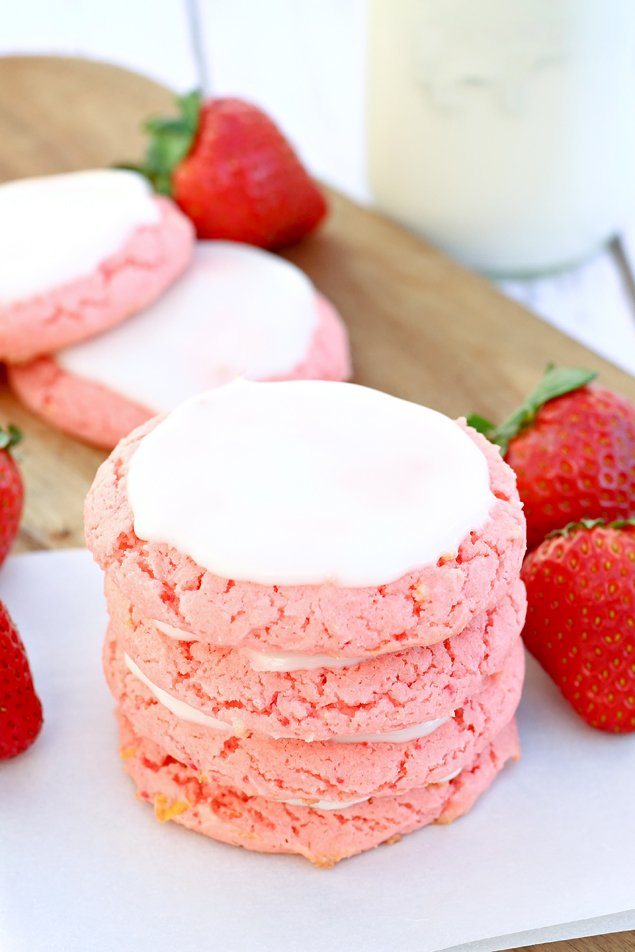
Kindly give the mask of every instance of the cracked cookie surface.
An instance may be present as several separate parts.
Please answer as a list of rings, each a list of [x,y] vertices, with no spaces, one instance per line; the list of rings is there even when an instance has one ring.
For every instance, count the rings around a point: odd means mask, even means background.
[[[138,226],[118,252],[108,257],[89,275],[31,298],[0,307],[0,358],[10,363],[21,363],[95,336],[151,302],[183,271],[191,257],[194,235],[191,223],[170,200],[158,196],[153,199],[159,209],[158,223]]]
[[[156,419],[141,426],[122,441],[100,469],[85,502],[86,542],[96,561],[146,617],[165,622],[211,644],[267,650],[288,650],[353,657],[395,651],[412,646],[424,646],[443,641],[465,629],[474,615],[493,608],[513,586],[519,572],[525,547],[525,523],[512,469],[501,459],[498,448],[460,421],[487,459],[491,491],[497,500],[483,526],[463,540],[456,555],[418,569],[389,584],[363,588],[346,588],[333,585],[267,585],[223,579],[209,572],[170,545],[141,542],[134,533],[133,516],[126,496],[126,476],[131,458],[144,436],[160,422]]]
[[[238,735],[257,730],[275,737],[296,737],[308,741],[325,740],[332,736],[393,731],[405,725],[451,716],[455,709],[483,688],[484,680],[500,671],[523,626],[526,604],[524,586],[519,580],[495,608],[475,616],[461,633],[429,647],[414,647],[368,659],[348,668],[322,668],[284,672],[254,670],[244,650],[176,640],[158,631],[106,576],[106,596],[113,634],[120,639],[123,649],[154,685],[181,701],[210,716],[230,723]]]
[[[337,810],[323,810],[301,805],[290,805],[247,795],[231,787],[220,785],[178,761],[159,745],[136,734],[129,721],[120,715],[120,744],[125,769],[135,782],[139,798],[153,803],[157,819],[164,821],[168,819],[223,842],[261,852],[302,854],[318,866],[329,867],[338,861],[387,842],[396,842],[400,836],[432,823],[448,823],[468,812],[510,758],[519,759],[519,746],[515,720],[510,721],[463,770],[459,776],[448,782],[411,790],[398,796],[379,797]]]
[[[425,737],[405,742],[375,742],[341,743],[332,740],[308,742],[295,738],[272,738],[259,732],[242,737],[176,717],[126,665],[122,646],[111,628],[104,647],[104,667],[109,686],[122,714],[128,719],[137,733],[160,744],[172,756],[222,784],[234,787],[249,795],[259,795],[271,799],[299,798],[343,802],[366,796],[396,794],[424,784],[437,782],[469,763],[512,718],[519,702],[524,672],[524,655],[521,639],[513,646],[501,671],[485,680],[481,691],[456,710],[454,716]]]

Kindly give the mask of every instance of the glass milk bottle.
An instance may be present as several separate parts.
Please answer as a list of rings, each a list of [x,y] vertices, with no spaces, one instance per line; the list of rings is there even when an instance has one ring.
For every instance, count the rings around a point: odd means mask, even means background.
[[[495,275],[535,274],[568,266],[589,256],[620,229],[635,196],[635,0],[369,0],[369,31],[367,105],[367,156],[370,188],[377,207],[470,266]]]

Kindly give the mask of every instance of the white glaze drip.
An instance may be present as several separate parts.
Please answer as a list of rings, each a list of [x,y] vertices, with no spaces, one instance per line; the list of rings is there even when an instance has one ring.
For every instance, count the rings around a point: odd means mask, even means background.
[[[337,743],[374,743],[378,742],[389,743],[398,743],[411,741],[427,736],[450,720],[450,716],[439,719],[421,722],[402,729],[387,732],[362,734],[343,736],[336,736],[331,739]]]
[[[320,800],[316,802],[307,803],[301,799],[293,799],[278,801],[287,804],[295,806],[305,806],[310,808],[330,811],[331,810],[345,809],[353,805],[368,801],[371,797],[364,797],[343,802]]]
[[[263,652],[248,648],[242,648],[242,652],[247,658],[253,670],[264,672],[289,672],[301,670],[312,670],[322,668],[329,668],[336,669],[354,666],[368,659],[364,657],[350,658],[337,658],[324,654],[311,655],[298,652],[282,651]],[[190,642],[197,640],[196,636],[184,630],[160,621],[153,619],[149,621],[162,633],[175,640]]]
[[[124,654],[125,664],[132,673],[147,686],[157,699],[161,703],[180,719],[215,729],[233,733],[233,728],[230,724],[212,717],[175,698],[167,692],[155,685],[142,671],[126,652]],[[369,742],[402,742],[426,736],[450,719],[446,717],[438,720],[425,722],[400,730],[384,733],[333,737],[329,740],[338,743]]]
[[[369,659],[364,657],[350,658],[337,658],[324,654],[311,655],[298,652],[283,651],[262,652],[246,648],[241,650],[246,655],[253,670],[264,672],[290,672],[302,670],[313,670],[321,668],[337,669],[351,667]]]
[[[349,801],[339,802],[322,800],[315,802],[306,802],[301,799],[292,799],[281,801],[272,801],[275,802],[281,802],[295,806],[306,806],[312,809],[331,810],[345,809],[351,806],[370,800],[370,796]],[[455,778],[463,771],[462,767],[438,781],[434,784],[439,784],[448,782]]]
[[[124,656],[126,665],[131,672],[149,688],[158,701],[174,714],[179,719],[225,732],[233,733],[233,727],[229,724],[206,714],[175,698],[151,682],[126,652]]]
[[[162,633],[168,637],[180,641],[191,642],[197,640],[195,636],[184,630],[160,621],[153,619],[149,619],[150,623]]]

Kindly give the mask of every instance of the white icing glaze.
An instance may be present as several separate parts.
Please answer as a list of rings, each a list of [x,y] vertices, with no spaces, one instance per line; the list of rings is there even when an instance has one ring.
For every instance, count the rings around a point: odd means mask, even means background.
[[[307,277],[294,265],[266,251],[243,244],[221,241],[198,242],[189,270],[153,304],[106,333],[57,353],[56,360],[64,370],[98,383],[155,412],[167,412],[190,397],[232,381],[242,375],[255,380],[280,376],[290,371],[305,358],[318,320],[315,290]]]
[[[168,637],[177,640],[189,642],[197,640],[195,636],[184,630],[157,620],[151,619],[150,623],[156,627],[159,631]]]
[[[157,223],[159,211],[149,184],[143,176],[126,170],[100,169],[9,182],[0,186],[0,304],[7,305],[51,290],[91,274],[104,260],[118,251],[138,226]]]
[[[312,670],[325,667],[334,669],[350,667],[358,664],[368,659],[363,657],[355,658],[337,658],[324,654],[311,655],[298,652],[282,651],[263,652],[247,648],[241,649],[248,660],[253,670],[275,672],[288,672],[302,670]],[[177,640],[191,642],[197,640],[196,636],[184,630],[160,621],[153,619],[149,621],[162,633],[168,637]]]
[[[310,655],[298,652],[284,651],[262,652],[246,648],[242,652],[248,657],[251,668],[257,671],[286,672],[324,668],[338,669],[354,666],[368,659],[363,657],[353,658],[337,658],[324,654]]]
[[[147,686],[157,699],[161,703],[177,717],[183,720],[210,727],[214,729],[233,733],[232,725],[208,715],[177,699],[154,684],[128,655],[124,653],[125,664],[131,672]],[[400,730],[378,734],[370,734],[335,737],[330,739],[334,742],[344,743],[361,742],[393,742],[406,741],[426,736],[450,718],[446,717],[438,720],[425,722]],[[280,735],[270,735],[277,739]]]
[[[300,799],[292,799],[280,801],[272,801],[275,802],[281,802],[295,806],[306,806],[313,809],[328,810],[346,809],[346,808],[356,804],[368,801],[371,797],[362,797],[351,801],[339,802],[321,800],[314,802],[308,803]]]
[[[496,500],[490,491],[486,459],[473,442],[453,421],[437,412],[358,385],[320,381],[258,383],[241,380],[185,402],[142,440],[130,463],[126,489],[138,539],[171,545],[219,577],[271,585],[333,584],[352,588],[387,584],[458,549],[462,539],[483,524]]]
[[[450,717],[444,717],[439,719],[421,722],[402,729],[380,733],[373,733],[344,736],[336,736],[331,739],[337,743],[360,743],[365,742],[400,743],[418,739],[427,736],[448,721]]]
[[[272,801],[275,802],[283,802],[290,805],[299,806],[306,806],[312,809],[329,810],[345,809],[353,805],[368,801],[371,797],[363,797],[354,800],[342,802],[328,801],[322,800],[315,802],[306,802],[301,799],[292,799],[281,801]],[[463,768],[461,767],[456,770],[452,773],[438,781],[434,782],[439,784],[448,782],[456,777],[461,773]]]
[[[233,727],[229,724],[206,714],[175,698],[151,682],[126,652],[124,656],[126,665],[131,672],[148,687],[157,699],[161,703],[177,717],[182,720],[209,727],[226,732],[233,733]]]

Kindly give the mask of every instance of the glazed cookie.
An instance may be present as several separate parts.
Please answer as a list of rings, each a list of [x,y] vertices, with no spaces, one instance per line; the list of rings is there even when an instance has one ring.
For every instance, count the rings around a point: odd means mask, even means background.
[[[95,338],[49,356],[9,369],[9,382],[20,399],[37,414],[64,431],[110,450],[135,427],[157,414],[169,411],[190,397],[244,376],[254,380],[313,379],[346,380],[351,372],[347,332],[338,314],[298,268],[278,256],[246,245],[221,241],[204,241],[197,243],[191,267],[161,298],[124,323]]]
[[[239,381],[188,401],[162,421],[149,421],[126,438],[99,470],[85,507],[86,541],[96,560],[145,617],[167,624],[202,642],[264,651],[281,650],[355,658],[441,642],[463,630],[475,615],[491,609],[508,593],[517,578],[525,546],[525,524],[513,474],[493,445],[469,428],[427,408],[352,384],[312,381],[269,383]]]
[[[0,279],[0,359],[12,363],[29,360],[94,336],[150,303],[183,271],[191,257],[194,239],[192,224],[170,200],[153,194],[147,180],[133,172],[111,168],[14,181],[0,186],[0,253],[3,263]]]
[[[464,768],[513,717],[520,698],[524,669],[524,655],[520,638],[509,654],[501,672],[484,680],[481,691],[458,707],[450,717],[422,724],[406,725],[395,732],[334,737],[328,741],[308,742],[294,738],[275,739],[259,732],[239,737],[224,723],[201,716],[148,685],[130,663],[111,629],[104,648],[104,668],[109,686],[123,716],[130,721],[136,733],[161,745],[170,755],[221,784],[231,786],[251,796],[256,795],[271,799],[302,799],[344,802],[364,797],[394,795],[428,784],[438,782]]]
[[[120,750],[126,770],[135,782],[140,799],[152,802],[158,821],[171,820],[223,842],[261,852],[302,854],[318,866],[329,867],[336,862],[383,843],[394,843],[403,835],[431,823],[448,823],[468,812],[476,800],[488,787],[509,759],[518,760],[519,748],[515,720],[510,721],[456,777],[446,782],[428,785],[397,796],[374,797],[352,805],[318,804],[285,803],[247,795],[231,787],[223,786],[176,760],[159,745],[136,734],[125,717],[120,716]]]
[[[495,608],[475,616],[463,632],[427,648],[415,647],[361,661],[287,652],[265,653],[213,646],[203,642],[180,640],[168,627],[145,619],[107,577],[106,591],[112,636],[119,640],[126,655],[150,684],[179,702],[204,715],[224,721],[239,735],[255,730],[273,737],[295,737],[306,741],[327,740],[333,736],[393,731],[408,724],[439,720],[449,716],[483,688],[485,680],[501,670],[512,646],[518,641],[525,616],[526,596],[520,579]]]

